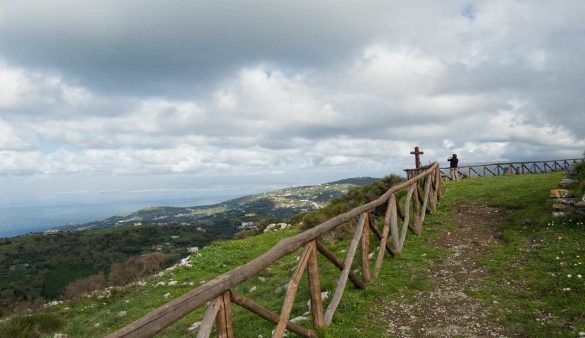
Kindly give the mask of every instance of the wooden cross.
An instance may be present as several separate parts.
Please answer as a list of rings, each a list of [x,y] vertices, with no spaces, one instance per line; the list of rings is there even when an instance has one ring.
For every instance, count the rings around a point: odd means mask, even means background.
[[[417,169],[421,167],[420,156],[421,155],[425,153],[421,151],[420,150],[418,146],[416,146],[414,150],[409,153],[415,155],[415,164]]]

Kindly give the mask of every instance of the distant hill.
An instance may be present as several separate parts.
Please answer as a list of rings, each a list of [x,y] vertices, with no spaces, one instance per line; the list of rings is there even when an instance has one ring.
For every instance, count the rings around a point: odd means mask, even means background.
[[[361,185],[367,185],[379,180],[379,178],[365,177],[358,177],[354,178],[348,178],[328,183],[331,184],[342,184]]]
[[[246,224],[250,224],[257,222],[264,217],[285,218],[321,208],[334,198],[340,196],[350,188],[354,186],[360,186],[370,184],[378,179],[370,177],[355,177],[317,185],[292,187],[238,198],[210,205],[187,207],[150,207],[142,209],[125,216],[113,216],[103,220],[90,222],[82,224],[70,224],[56,228],[64,231],[81,230],[128,225],[140,226],[145,224],[156,225],[188,225],[199,224],[203,229],[218,223],[238,221],[240,229],[246,228]]]

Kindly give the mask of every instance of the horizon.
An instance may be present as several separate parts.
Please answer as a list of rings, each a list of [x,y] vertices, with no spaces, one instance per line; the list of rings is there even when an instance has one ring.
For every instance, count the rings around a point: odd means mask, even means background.
[[[41,210],[62,211],[61,209],[68,207],[78,207],[82,210],[69,217],[76,222],[63,222],[63,216],[59,216],[51,221],[42,221],[49,216],[45,213],[33,218],[26,218],[33,220],[26,223],[13,221],[21,216],[17,215],[4,217],[0,214],[0,238],[9,238],[34,233],[38,233],[68,225],[79,225],[117,216],[127,216],[135,212],[152,207],[180,207],[178,208],[205,206],[219,204],[243,197],[257,195],[292,188],[307,186],[314,186],[334,183],[348,179],[363,178],[381,179],[388,175],[397,175],[404,178],[404,171],[397,173],[387,173],[381,176],[365,176],[339,177],[329,181],[323,182],[301,183],[280,185],[276,184],[250,187],[230,187],[233,189],[220,188],[213,190],[204,190],[209,194],[205,195],[202,189],[192,190],[184,189],[176,190],[183,192],[187,191],[202,193],[190,197],[173,195],[162,197],[158,194],[140,198],[120,198],[116,196],[117,200],[113,201],[111,198],[99,200],[88,198],[84,199],[80,202],[76,199],[70,199],[51,202],[44,201],[39,204],[32,203],[0,206],[0,211],[10,209]],[[460,167],[487,164],[493,164],[497,162],[484,161],[471,163],[462,162]],[[107,191],[102,193],[112,194],[113,193],[121,194],[149,193],[147,190],[118,192]],[[118,208],[109,209],[97,214],[92,208],[107,205]],[[551,160],[533,159],[525,162],[538,162]],[[73,194],[82,194],[88,192],[69,192]],[[585,153],[580,157],[576,159],[585,158]],[[510,160],[510,163],[523,162]],[[117,213],[111,210],[124,210]],[[162,190],[158,189],[151,192],[157,192]],[[12,229],[13,225],[20,228]],[[168,189],[161,189],[168,193]],[[58,195],[66,192],[57,192]]]
[[[270,186],[254,187],[261,190],[213,190],[211,195],[194,195],[190,197],[178,197],[168,196],[164,198],[153,196],[135,199],[99,200],[77,202],[73,199],[62,200],[53,204],[49,203],[5,206],[0,206],[0,211],[23,209],[29,211],[45,211],[38,215],[25,217],[24,221],[15,222],[15,220],[21,218],[21,214],[7,215],[3,217],[0,212],[0,238],[7,238],[34,233],[38,233],[68,225],[79,225],[116,216],[127,216],[135,212],[152,207],[176,207],[183,208],[214,205],[219,204],[243,197],[279,191],[284,189],[329,184],[347,179],[364,178],[363,176],[341,178],[337,180],[311,184],[303,184],[282,186],[274,185]],[[111,208],[104,210],[96,210],[94,208],[107,206]],[[65,217],[78,221],[64,222]],[[73,207],[80,209],[76,212],[70,212]],[[70,211],[63,215],[63,210]],[[378,179],[380,177],[367,177]],[[120,210],[117,214],[114,210]]]

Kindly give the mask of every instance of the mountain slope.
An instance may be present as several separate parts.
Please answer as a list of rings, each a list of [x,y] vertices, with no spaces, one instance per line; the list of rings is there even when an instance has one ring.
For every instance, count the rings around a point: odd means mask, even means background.
[[[84,230],[96,228],[111,227],[126,225],[134,225],[139,226],[143,224],[162,225],[185,225],[198,223],[205,227],[213,223],[235,220],[242,222],[257,222],[263,217],[286,218],[294,216],[300,213],[315,210],[321,208],[334,198],[340,196],[351,187],[369,184],[378,179],[368,177],[359,177],[346,179],[319,185],[293,187],[242,197],[211,205],[188,207],[150,207],[139,210],[126,216],[116,216],[101,220],[78,225],[69,225],[57,228],[61,230]]]

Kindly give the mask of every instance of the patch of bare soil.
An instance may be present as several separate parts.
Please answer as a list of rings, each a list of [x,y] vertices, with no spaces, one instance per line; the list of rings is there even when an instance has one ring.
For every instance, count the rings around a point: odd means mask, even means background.
[[[477,263],[477,259],[483,255],[488,248],[499,244],[498,234],[493,225],[503,221],[509,211],[486,206],[463,206],[458,208],[454,217],[455,229],[442,235],[435,245],[448,249],[449,253],[444,260],[430,269],[427,276],[431,284],[429,290],[423,291],[416,295],[414,300],[401,298],[382,302],[377,320],[388,324],[388,335],[402,337],[429,337],[462,336],[470,337],[479,336],[504,336],[504,329],[489,321],[486,304],[466,295],[465,290],[479,290],[481,283],[487,272]]]

